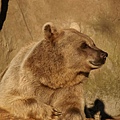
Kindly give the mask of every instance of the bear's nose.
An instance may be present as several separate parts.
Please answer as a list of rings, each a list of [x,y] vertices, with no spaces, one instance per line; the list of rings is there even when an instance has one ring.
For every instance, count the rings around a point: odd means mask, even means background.
[[[104,60],[107,56],[108,58],[108,53],[107,53],[103,51],[101,51],[100,54],[100,58],[104,58]]]

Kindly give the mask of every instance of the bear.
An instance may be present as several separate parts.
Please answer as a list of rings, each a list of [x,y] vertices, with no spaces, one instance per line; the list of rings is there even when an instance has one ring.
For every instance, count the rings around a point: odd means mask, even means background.
[[[106,52],[98,48],[90,37],[80,32],[77,24],[73,24],[70,28],[58,30],[52,23],[48,22],[43,27],[44,38],[42,40],[22,48],[18,53],[13,59],[5,71],[0,82],[0,108],[1,108],[9,112],[15,116],[25,119],[32,118],[42,120],[82,120],[86,119],[84,109],[85,105],[84,94],[83,85],[84,87],[84,82],[89,76],[90,71],[96,69],[100,68],[105,62],[108,55]]]

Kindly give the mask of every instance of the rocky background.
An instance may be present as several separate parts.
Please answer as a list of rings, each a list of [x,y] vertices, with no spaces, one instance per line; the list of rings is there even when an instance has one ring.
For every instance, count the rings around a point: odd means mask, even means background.
[[[80,26],[81,32],[86,34],[92,38],[95,42],[98,47],[108,52],[109,56],[105,65],[101,69],[97,70],[91,72],[90,77],[86,83],[85,92],[87,107],[90,109],[91,113],[96,113],[94,112],[101,111],[101,115],[108,116],[113,116],[120,115],[120,57],[120,4],[120,0],[8,0],[1,0],[4,1],[8,1],[8,9],[6,19],[4,23],[0,32],[0,72],[2,72],[21,48],[32,42],[40,40],[43,36],[41,30],[43,24],[49,21],[53,22],[57,26],[60,28],[68,28],[71,22],[77,22]]]

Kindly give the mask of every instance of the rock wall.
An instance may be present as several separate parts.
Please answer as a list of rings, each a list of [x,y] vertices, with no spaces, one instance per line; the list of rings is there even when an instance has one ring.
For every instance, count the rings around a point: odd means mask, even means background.
[[[104,111],[106,114],[114,116],[120,114],[120,75],[119,77],[120,69],[120,29],[120,0],[9,0],[9,4],[6,19],[4,23],[3,27],[0,33],[0,72],[9,64],[12,58],[16,55],[20,48],[34,41],[38,41],[42,36],[41,29],[43,24],[49,21],[53,22],[55,24],[60,28],[69,26],[71,22],[75,21],[79,24],[81,28],[81,32],[86,34],[90,36],[100,48],[108,52],[109,56],[105,65],[101,69],[91,72],[90,77],[86,85],[86,95],[85,93],[86,98],[87,106],[91,108],[96,107],[97,110]],[[98,106],[102,106],[102,108]],[[96,102],[97,99],[97,104]]]

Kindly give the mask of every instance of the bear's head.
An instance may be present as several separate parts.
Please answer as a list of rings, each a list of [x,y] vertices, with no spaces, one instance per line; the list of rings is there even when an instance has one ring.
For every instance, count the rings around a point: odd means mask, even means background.
[[[79,32],[79,28],[77,24],[73,25],[72,26],[72,27],[68,29],[64,29],[60,31],[56,31],[58,30],[50,23],[48,23],[44,25],[43,29],[45,38],[36,48],[32,60],[34,60],[34,62],[32,62],[33,67],[35,69],[34,74],[35,72],[39,79],[40,78],[41,83],[48,86],[52,88],[56,88],[70,86],[77,84],[79,84],[85,78],[83,77],[88,77],[90,71],[94,69],[100,68],[105,62],[108,55],[107,53],[98,48],[97,48],[95,44],[91,38]],[[34,56],[38,55],[37,56],[37,57]]]

